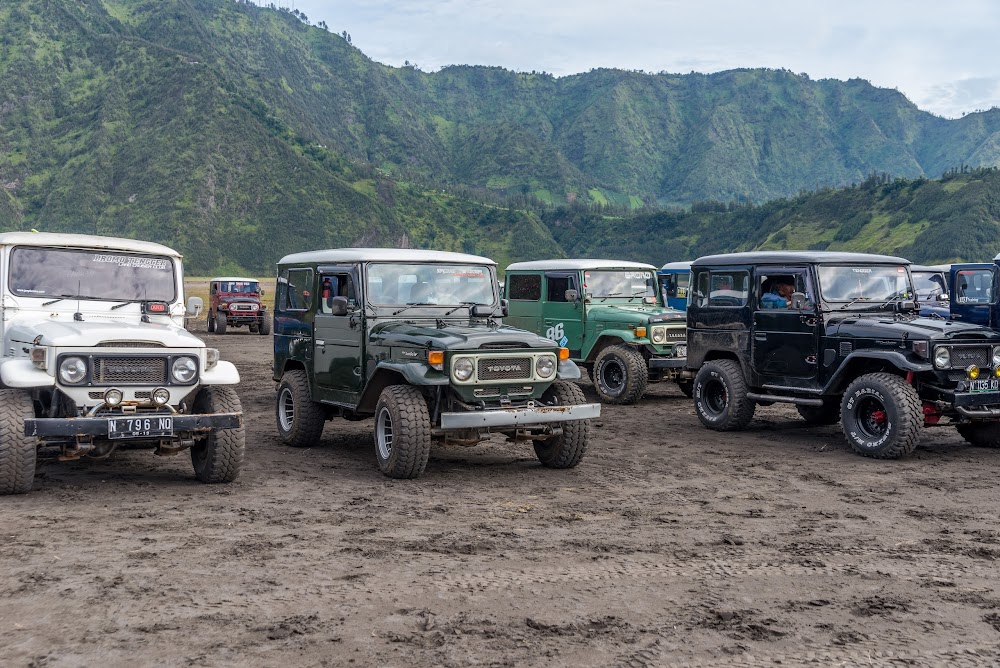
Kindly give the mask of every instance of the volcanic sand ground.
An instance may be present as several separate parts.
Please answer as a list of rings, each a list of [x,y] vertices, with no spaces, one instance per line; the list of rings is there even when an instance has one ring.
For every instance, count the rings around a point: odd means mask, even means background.
[[[702,428],[688,400],[670,384],[654,385],[639,406],[606,406],[592,427],[589,453],[577,469],[542,469],[529,445],[493,441],[473,448],[434,448],[425,476],[415,481],[389,480],[376,470],[370,421],[330,421],[318,446],[295,451],[277,442],[270,339],[239,329],[225,336],[206,335],[202,320],[199,333],[241,371],[240,393],[246,415],[248,458],[239,482],[209,487],[194,480],[188,456],[157,457],[142,449],[119,452],[110,462],[41,463],[32,494],[0,498],[0,666],[164,665],[551,666],[760,665],[996,665],[1000,660],[1000,527],[997,523],[999,451],[968,447],[951,428],[927,429],[916,453],[902,461],[871,461],[850,452],[838,427],[807,428],[789,406],[762,407],[746,432],[722,435]]]

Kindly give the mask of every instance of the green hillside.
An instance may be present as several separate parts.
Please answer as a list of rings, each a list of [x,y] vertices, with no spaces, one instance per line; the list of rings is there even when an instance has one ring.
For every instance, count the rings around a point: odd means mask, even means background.
[[[577,220],[587,212],[543,206],[599,205],[621,210],[657,203],[668,208],[708,200],[749,204],[861,181],[873,172],[911,178],[936,177],[956,165],[1000,165],[1000,110],[948,121],[920,111],[900,94],[860,81],[816,81],[783,70],[739,70],[710,75],[647,74],[603,69],[560,79],[487,67],[454,66],[435,73],[378,65],[341,37],[289,13],[226,0],[5,0],[0,9],[0,228],[126,235],[164,242],[184,251],[192,271],[268,271],[284,253],[310,248],[370,244],[476,251],[505,261],[575,253],[641,238],[643,229],[681,214],[661,212],[611,224],[599,217],[590,231],[558,223],[561,215]],[[866,223],[848,239],[835,239],[844,216],[831,210],[823,228],[786,223],[785,239],[765,237],[759,243],[862,244],[879,229]],[[745,237],[722,230],[678,237],[672,250],[752,244],[762,231],[751,225]],[[918,219],[893,226],[892,241],[911,243],[932,231]],[[760,216],[771,204],[732,214]],[[586,239],[605,227],[612,237]]]

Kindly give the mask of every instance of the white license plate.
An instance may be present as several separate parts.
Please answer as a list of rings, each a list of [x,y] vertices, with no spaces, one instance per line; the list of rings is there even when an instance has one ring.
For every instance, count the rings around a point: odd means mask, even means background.
[[[1000,379],[985,379],[983,380],[974,380],[970,381],[970,391],[974,393],[987,392],[996,392],[1000,391]]]
[[[173,417],[155,416],[154,417],[108,418],[108,437],[112,439],[159,437],[173,436]]]

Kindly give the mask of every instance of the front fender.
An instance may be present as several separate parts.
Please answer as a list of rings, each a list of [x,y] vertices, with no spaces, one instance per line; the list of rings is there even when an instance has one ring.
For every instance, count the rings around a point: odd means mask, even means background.
[[[6,388],[28,388],[49,387],[55,385],[55,378],[43,370],[38,368],[28,359],[11,359],[0,363],[0,381]]]
[[[875,360],[888,362],[902,371],[919,373],[934,371],[932,363],[916,361],[897,351],[887,350],[861,350],[853,352],[846,357],[837,370],[827,383],[825,389],[829,391],[838,386],[848,369],[853,366],[853,362],[860,360]]]
[[[202,385],[234,385],[240,383],[240,376],[238,370],[231,362],[225,361],[218,361],[215,366],[210,369],[205,370],[200,377],[200,381]]]
[[[385,360],[378,363],[374,373],[384,370],[390,371],[400,374],[408,384],[417,385],[448,385],[450,381],[447,375],[430,367],[426,363]]]

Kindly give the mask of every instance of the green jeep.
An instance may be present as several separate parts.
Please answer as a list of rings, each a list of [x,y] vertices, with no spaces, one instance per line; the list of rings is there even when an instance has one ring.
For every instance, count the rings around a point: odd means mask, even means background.
[[[694,376],[686,369],[686,321],[684,312],[664,306],[655,279],[655,266],[633,262],[592,260],[551,260],[514,263],[506,268],[505,294],[509,301],[508,323],[543,335],[570,350],[570,359],[588,368],[599,398],[606,403],[624,404],[635,403],[642,397],[649,382],[674,379],[686,396],[691,396]]]
[[[531,440],[540,463],[551,468],[569,468],[579,464],[587,448],[588,419],[600,416],[600,404],[587,404],[579,387],[570,381],[580,378],[580,370],[568,360],[569,352],[552,341],[498,322],[507,305],[498,295],[495,262],[484,257],[436,251],[352,248],[299,253],[284,257],[279,263],[274,313],[274,378],[278,383],[276,405],[278,431],[285,444],[300,447],[317,444],[326,420],[336,417],[358,420],[374,416],[375,452],[381,471],[392,478],[415,478],[425,470],[432,441],[472,446],[493,433],[505,434],[509,440]]]

